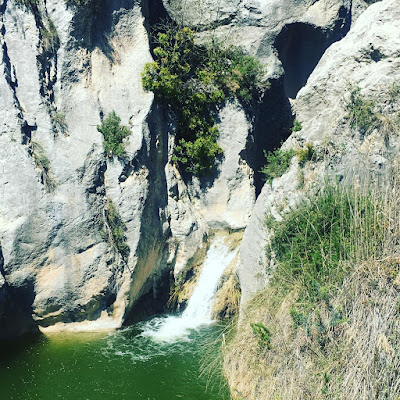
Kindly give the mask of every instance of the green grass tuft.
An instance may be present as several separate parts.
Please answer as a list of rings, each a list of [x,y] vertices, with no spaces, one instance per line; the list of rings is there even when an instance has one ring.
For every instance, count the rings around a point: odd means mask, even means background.
[[[265,181],[271,184],[274,178],[280,177],[286,172],[290,165],[291,160],[296,153],[293,149],[287,150],[278,149],[272,152],[264,152],[266,163],[260,172],[264,175]]]
[[[271,335],[272,337],[270,330],[262,323],[250,323],[253,332],[257,337],[261,348],[266,348],[270,350],[272,348],[271,345]]]
[[[295,118],[293,125],[293,127],[291,129],[292,133],[300,131],[302,128],[302,126],[301,122],[296,119]]]
[[[127,239],[125,234],[126,230],[126,226],[124,222],[118,212],[113,202],[108,198],[105,210],[105,222],[106,228],[108,235],[105,235],[109,241],[124,260],[129,256],[130,250],[129,246],[126,242]]]
[[[346,116],[351,128],[357,130],[362,135],[367,135],[372,132],[372,130],[378,127],[379,121],[375,112],[375,103],[371,100],[366,99],[361,93],[361,88],[349,84],[348,90],[349,92],[349,97],[345,103],[345,107],[347,112]]]
[[[315,151],[314,146],[312,143],[307,143],[305,148],[296,151],[296,154],[298,158],[299,164],[302,168],[308,161],[312,161],[315,155]]]

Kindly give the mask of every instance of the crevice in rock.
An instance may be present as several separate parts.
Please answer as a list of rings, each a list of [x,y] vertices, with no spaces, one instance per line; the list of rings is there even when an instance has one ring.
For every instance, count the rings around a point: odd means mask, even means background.
[[[127,160],[129,161],[124,160],[124,164],[123,169],[118,179],[120,183],[125,182],[128,177],[133,173],[139,169],[139,165],[138,161],[136,157],[131,158],[133,159]]]
[[[22,144],[24,145],[28,145],[31,143],[32,137],[32,132],[36,131],[37,130],[37,126],[36,123],[33,125],[29,125],[27,121],[25,121],[21,124],[22,140]],[[30,148],[29,154],[32,156],[32,152]]]
[[[281,31],[275,39],[274,46],[277,50],[285,72],[284,79],[284,86],[287,97],[294,99],[299,91],[306,83],[308,79],[326,50],[331,44],[339,40],[345,36],[350,28],[351,18],[351,14],[348,9],[342,7],[339,12],[339,17],[335,25],[332,30],[323,29],[314,25],[298,22],[285,25]]]
[[[157,44],[156,40],[158,32],[165,30],[166,27],[171,26],[176,26],[176,23],[172,19],[165,8],[162,0],[153,0],[150,5],[150,1],[142,0],[141,3],[142,13],[145,19],[145,23],[144,25],[147,31],[151,53],[153,56],[153,51]]]
[[[1,2],[0,5],[0,15],[4,15],[5,9],[6,11],[7,3],[8,0],[3,0],[2,4]]]
[[[40,170],[40,181],[47,191],[51,191],[54,183],[49,176],[49,167],[38,166],[37,161],[39,154],[35,153],[32,140],[32,132],[37,131],[37,126],[36,122],[26,120],[20,103],[17,94],[18,81],[14,67],[11,63],[5,38],[6,30],[2,22],[1,29],[1,39],[3,59],[4,71],[5,78],[13,94],[14,102],[15,106],[18,111],[17,116],[21,132],[21,144],[27,146],[27,150],[28,154],[34,161],[36,169]],[[51,51],[44,45],[42,36],[44,31],[48,32],[42,21],[40,12],[36,3],[30,3],[29,8],[34,16],[36,26],[39,32],[39,46],[37,60],[39,74],[40,92],[41,96],[45,99],[45,103],[48,109],[51,118],[56,113],[56,109],[54,105],[54,92],[53,88],[56,80],[57,71],[54,72],[54,78],[51,80],[48,79],[52,67],[49,63],[47,53],[51,53],[55,58],[54,62],[56,66],[57,49],[53,47]],[[6,2],[4,2],[2,9],[3,13],[6,9]],[[56,129],[52,118],[53,130]],[[45,85],[45,81],[49,81],[49,83]]]
[[[128,326],[137,322],[145,320],[155,315],[164,314],[168,309],[167,305],[170,298],[170,294],[173,277],[172,271],[164,268],[159,275],[153,276],[148,287],[140,297],[127,315],[124,321],[124,326]]]
[[[166,222],[169,226],[169,221],[166,211],[168,203],[167,183],[165,173],[165,166],[167,162],[168,136],[168,126],[165,122],[163,109],[154,103],[147,117],[147,124],[151,133],[148,138],[144,138],[142,147],[136,156],[137,164],[144,167],[147,171],[148,188],[140,223],[141,229],[140,238],[135,253],[135,257],[138,261],[132,274],[132,284],[129,305],[126,310],[126,317],[136,313],[138,301],[147,293],[158,288],[159,277],[165,273],[169,275],[174,266],[167,263],[168,253],[166,249],[166,242],[172,233],[166,226]],[[144,282],[141,288],[137,286],[140,281]]]
[[[280,79],[270,81],[270,89],[265,92],[261,101],[254,106],[252,123],[253,131],[249,134],[245,148],[240,155],[244,159],[254,172],[254,182],[256,190],[256,197],[260,193],[264,183],[263,177],[260,171],[265,162],[264,151],[272,151],[279,147],[283,141],[287,139],[291,133],[291,128],[293,124],[293,116],[291,106],[284,89],[282,76]]]
[[[29,332],[31,333],[38,332],[37,326],[32,316],[33,312],[32,306],[34,299],[34,289],[32,281],[25,281],[17,286],[12,286],[8,284],[6,279],[7,275],[5,270],[4,259],[1,246],[0,247],[0,278],[4,278],[4,282],[0,289],[0,340],[9,339],[13,338]]]
[[[57,81],[58,57],[58,51],[60,47],[60,42],[56,28],[48,15],[45,1],[43,5],[43,15],[37,4],[38,3],[30,2],[29,7],[34,17],[36,27],[39,33],[38,52],[36,57],[39,77],[40,90],[40,94],[44,100],[46,106],[48,110],[50,117],[54,134],[58,132],[59,128],[57,127],[56,120],[57,109],[55,103],[54,87]]]

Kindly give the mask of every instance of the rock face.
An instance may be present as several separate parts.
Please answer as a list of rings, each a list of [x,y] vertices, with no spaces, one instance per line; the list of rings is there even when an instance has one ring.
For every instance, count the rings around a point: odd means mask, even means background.
[[[263,150],[274,150],[289,135],[292,124],[292,111],[287,98],[295,98],[297,93],[305,83],[321,57],[329,45],[345,36],[354,20],[366,5],[346,0],[302,1],[288,0],[270,1],[224,0],[216,2],[189,0],[164,1],[165,8],[178,24],[193,26],[202,31],[199,38],[206,41],[212,36],[217,38],[224,43],[232,43],[243,47],[251,54],[256,55],[265,66],[265,76],[270,79],[271,89],[251,111],[252,126],[248,135],[245,148],[241,151],[241,156],[254,172],[253,180],[258,195],[263,184],[259,172],[264,162]]]
[[[153,101],[152,94],[142,92],[140,75],[145,63],[151,60],[145,21],[139,3],[109,2],[100,9],[96,7],[86,12],[52,0],[29,11],[9,0],[2,5],[2,43],[1,104],[1,133],[0,236],[5,260],[2,275],[7,283],[8,295],[26,287],[31,288],[33,315],[40,326],[52,329],[108,329],[120,326],[129,311],[143,292],[150,289],[157,275],[167,266],[168,251],[164,243],[170,234],[167,185],[163,167],[167,161],[166,126],[162,112]],[[131,134],[127,148],[127,158],[123,160],[106,158],[102,146],[102,137],[95,127],[113,108],[130,129]],[[130,249],[129,256],[125,259],[103,234],[106,225],[105,210],[111,200],[126,226],[126,242]],[[95,26],[94,17],[104,20],[104,26]]]
[[[89,38],[84,30],[90,25],[92,16],[65,6],[64,2],[49,2],[27,11],[10,1],[4,4],[2,37],[3,71],[1,75],[2,127],[1,137],[3,153],[0,158],[2,167],[0,226],[4,258],[4,276],[9,286],[16,289],[27,285],[31,286],[34,294],[33,311],[35,319],[44,327],[63,322],[97,321],[98,328],[120,326],[126,312],[139,296],[149,276],[160,268],[164,240],[167,234],[165,208],[167,196],[162,174],[150,160],[163,164],[163,131],[160,113],[152,103],[152,94],[142,93],[140,73],[145,62],[151,60],[143,17],[138,3],[125,8],[117,2],[110,2],[101,12],[110,19],[110,32],[92,32]],[[125,161],[106,159],[102,147],[102,138],[96,127],[102,115],[107,115],[112,109],[116,110],[123,123],[130,126],[132,133],[127,150],[130,157]],[[127,243],[130,248],[129,258],[124,261],[115,249],[101,234],[105,224],[104,208],[111,199],[127,227]],[[42,167],[43,159],[48,159],[49,168]]]
[[[174,270],[176,277],[204,245],[209,226],[191,200],[188,187],[170,161],[173,148],[173,130],[163,110],[154,101],[153,94],[142,91],[141,72],[145,63],[152,61],[147,30],[149,22],[156,23],[159,12],[137,2],[115,1],[101,3],[88,2],[87,8],[75,6],[70,2],[46,1],[24,7],[11,0],[1,3],[1,43],[2,59],[0,79],[1,126],[0,137],[0,240],[4,257],[1,270],[1,304],[20,303],[30,312],[20,314],[21,324],[9,318],[10,313],[2,312],[4,337],[9,326],[21,326],[17,331],[32,330],[32,316],[42,330],[74,329],[78,330],[115,328],[121,325],[142,294],[153,290],[164,270]],[[244,112],[235,109],[231,113],[236,113],[240,120],[237,137],[239,143],[222,167],[222,176],[234,189],[238,188],[251,204],[256,200],[250,167],[240,166],[239,154],[245,144],[249,128]],[[106,157],[103,150],[102,137],[96,127],[114,109],[131,131],[124,159]],[[129,247],[129,255],[123,255],[113,242],[106,214],[111,203],[126,227],[126,243]],[[224,227],[238,205],[231,200],[221,223]],[[225,121],[221,141],[227,141],[231,122]],[[244,228],[249,212],[231,225]],[[229,192],[220,203],[228,202]],[[235,175],[240,168],[245,171]]]
[[[369,171],[384,174],[387,168],[393,167],[393,156],[398,154],[399,145],[397,135],[399,127],[396,118],[400,100],[397,90],[400,82],[400,39],[399,30],[400,4],[394,0],[385,0],[369,7],[357,20],[346,37],[331,46],[326,52],[309,78],[306,85],[299,92],[294,103],[296,118],[302,123],[302,130],[292,134],[284,144],[283,149],[301,149],[311,142],[315,150],[315,160],[300,168],[297,156],[292,161],[290,168],[281,178],[275,179],[272,185],[266,184],[257,200],[253,213],[244,234],[241,250],[238,271],[242,288],[242,300],[243,304],[256,292],[264,287],[268,279],[265,271],[269,261],[266,257],[265,247],[269,234],[264,222],[268,214],[278,219],[281,213],[293,205],[310,190],[329,175],[341,178],[354,174],[360,176]],[[375,105],[374,110],[378,116],[378,120],[367,136],[363,135],[351,128],[346,118],[346,105],[351,89],[348,84],[361,88],[360,94],[367,100],[373,101]]]
[[[235,230],[244,229],[247,224],[251,211],[251,207],[255,201],[254,172],[242,157],[241,152],[245,151],[247,139],[251,130],[251,126],[243,109],[236,103],[226,105],[220,113],[220,132],[219,143],[224,152],[224,158],[219,167],[217,176],[206,190],[202,188],[198,180],[193,180],[189,188],[191,196],[194,200],[194,205],[198,210],[200,214],[210,227],[214,229],[227,229]]]

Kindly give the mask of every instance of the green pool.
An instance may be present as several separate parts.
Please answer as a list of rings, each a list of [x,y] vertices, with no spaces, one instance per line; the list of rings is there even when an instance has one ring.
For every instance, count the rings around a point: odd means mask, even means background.
[[[205,326],[191,332],[189,336],[173,342],[158,342],[142,333],[150,328],[151,322],[140,323],[113,333],[57,334],[0,347],[0,399],[11,400],[28,400],[32,399],[49,400],[59,399],[68,400],[121,400],[125,399],[166,400],[178,399],[193,400],[227,400],[229,396],[218,367],[214,367],[214,372],[199,376],[200,366],[212,362],[206,354],[218,353],[217,340],[222,328],[215,325]]]

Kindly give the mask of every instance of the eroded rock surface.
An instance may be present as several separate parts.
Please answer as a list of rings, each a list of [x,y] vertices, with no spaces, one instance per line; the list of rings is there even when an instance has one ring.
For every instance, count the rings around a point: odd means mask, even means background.
[[[149,278],[167,265],[164,243],[169,233],[167,209],[167,191],[162,166],[166,162],[163,117],[153,102],[153,95],[142,91],[140,74],[145,63],[151,60],[147,33],[139,3],[108,2],[99,15],[109,24],[109,32],[103,30],[104,26],[95,25],[90,14],[58,2],[40,3],[38,9],[28,10],[9,1],[3,5],[2,32],[3,72],[1,76],[1,150],[0,233],[4,257],[4,275],[9,286],[16,289],[28,285],[32,287],[34,319],[44,328],[56,324],[56,329],[66,328],[60,323],[72,323],[67,328],[98,329],[120,326],[126,314],[142,293]],[[131,131],[125,160],[105,158],[102,146],[102,137],[95,127],[113,108]],[[131,250],[126,261],[104,236],[105,208],[108,201],[112,201],[126,226],[126,242]],[[59,45],[44,43],[43,28],[51,20],[57,33]],[[50,166],[46,173],[38,160],[38,156],[47,159]]]

